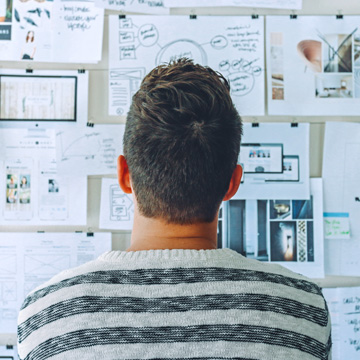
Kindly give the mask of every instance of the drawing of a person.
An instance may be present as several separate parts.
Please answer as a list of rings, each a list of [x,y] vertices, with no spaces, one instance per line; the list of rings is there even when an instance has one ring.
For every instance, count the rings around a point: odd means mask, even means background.
[[[21,58],[23,60],[33,60],[36,51],[36,47],[34,43],[35,38],[34,31],[28,31],[26,38],[26,41],[22,49]]]

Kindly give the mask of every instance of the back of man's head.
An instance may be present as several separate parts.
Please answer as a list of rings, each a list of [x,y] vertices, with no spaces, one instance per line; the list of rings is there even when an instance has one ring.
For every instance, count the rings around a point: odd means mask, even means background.
[[[129,169],[132,187],[136,197],[140,213],[145,217],[161,219],[168,223],[187,224],[202,222],[213,222],[221,202],[227,192],[232,174],[236,166],[239,152],[242,129],[241,119],[232,102],[227,81],[223,76],[209,68],[198,65],[187,59],[180,59],[169,64],[156,67],[144,79],[138,92],[134,95],[131,107],[127,117],[126,128],[124,136],[124,153]]]

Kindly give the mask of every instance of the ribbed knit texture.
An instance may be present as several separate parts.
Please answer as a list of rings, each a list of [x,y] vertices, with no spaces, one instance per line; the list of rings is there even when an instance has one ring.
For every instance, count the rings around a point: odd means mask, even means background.
[[[229,249],[212,250],[158,250],[131,252],[110,251],[104,254],[96,260],[74,269],[63,272],[28,295],[19,314],[18,337],[18,349],[21,360],[91,359],[95,360],[138,359],[177,359],[299,360],[330,359],[331,340],[330,333],[330,321],[327,307],[319,287],[308,279],[279,266],[250,260]]]

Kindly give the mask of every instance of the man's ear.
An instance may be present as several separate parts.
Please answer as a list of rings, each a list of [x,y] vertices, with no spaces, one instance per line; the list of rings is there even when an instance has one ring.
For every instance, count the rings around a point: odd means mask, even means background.
[[[132,193],[132,189],[130,179],[130,175],[128,165],[124,156],[120,155],[117,160],[117,171],[118,181],[120,186],[123,191],[124,192],[128,194]]]
[[[242,176],[243,174],[243,170],[241,166],[242,165],[236,165],[236,167],[232,175],[227,193],[226,193],[224,198],[223,201],[226,201],[231,199],[236,193],[240,185]]]

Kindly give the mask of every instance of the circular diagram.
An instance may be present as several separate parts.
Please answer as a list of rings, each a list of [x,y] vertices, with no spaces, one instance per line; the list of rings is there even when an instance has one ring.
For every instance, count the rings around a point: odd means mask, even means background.
[[[201,46],[197,43],[191,40],[185,39],[181,39],[172,42],[163,47],[156,57],[156,65],[158,65],[179,59],[184,57],[192,59],[196,63],[204,65],[207,65],[207,56],[205,52]]]

